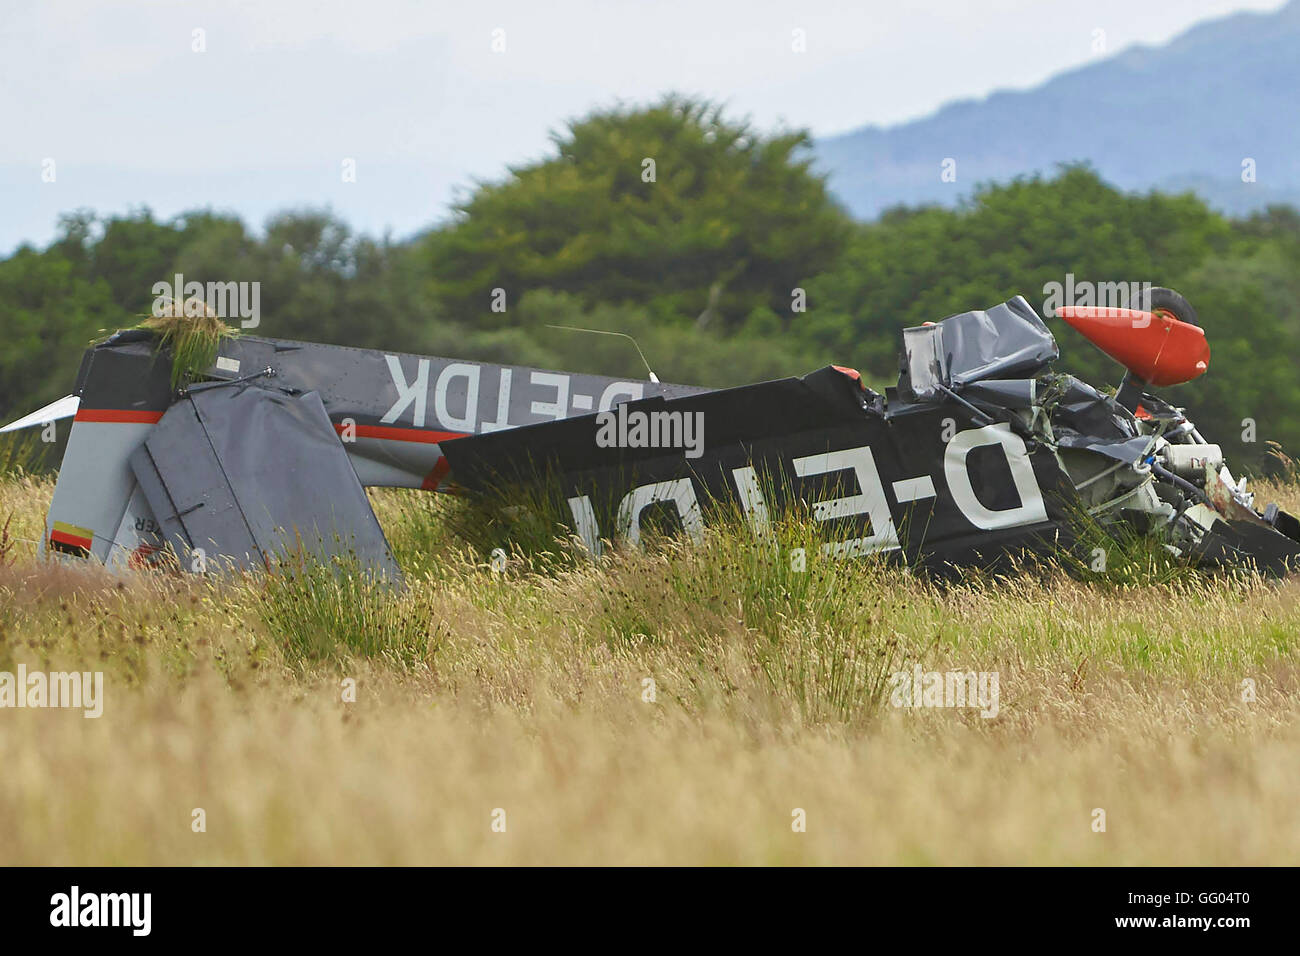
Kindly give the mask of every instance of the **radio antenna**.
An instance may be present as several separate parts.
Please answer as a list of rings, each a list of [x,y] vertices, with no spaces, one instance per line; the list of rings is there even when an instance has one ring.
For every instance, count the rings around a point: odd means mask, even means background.
[[[651,382],[659,384],[659,379],[649,365],[639,345],[631,335],[620,332],[547,324],[548,328],[595,334],[602,334],[626,338],[634,345],[645,367]]]

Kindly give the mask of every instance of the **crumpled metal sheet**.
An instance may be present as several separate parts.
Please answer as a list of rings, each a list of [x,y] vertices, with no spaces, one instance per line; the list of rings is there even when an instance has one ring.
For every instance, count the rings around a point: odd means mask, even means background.
[[[1024,297],[1018,296],[987,310],[960,313],[934,324],[904,331],[905,348],[909,355],[914,390],[920,396],[929,395],[929,387],[936,382],[955,389],[986,379],[1012,379],[1032,376],[1060,356],[1054,337]],[[919,383],[916,378],[918,366],[928,373]]]
[[[1148,435],[1114,441],[1099,440],[1093,436],[1076,433],[1071,433],[1059,436],[1058,443],[1059,447],[1084,449],[1129,464],[1137,463],[1148,453],[1152,445],[1152,440]]]
[[[981,400],[1011,409],[1021,410],[1032,408],[1037,402],[1037,383],[1035,379],[989,379],[966,385],[963,390],[965,397]]]
[[[245,569],[268,567],[281,554],[299,549],[321,558],[340,555],[395,582],[401,575],[363,489],[316,392],[290,396],[271,389],[246,384],[197,387],[170,408],[129,462],[167,541],[185,562],[196,548],[202,548],[207,559]]]

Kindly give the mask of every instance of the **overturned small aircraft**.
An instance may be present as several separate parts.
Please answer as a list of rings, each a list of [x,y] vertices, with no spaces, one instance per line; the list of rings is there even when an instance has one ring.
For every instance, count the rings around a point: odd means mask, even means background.
[[[1270,505],[1264,511],[1180,410],[1146,390],[1192,380],[1208,368],[1209,349],[1190,304],[1171,290],[1155,289],[1142,309],[1062,308],[1059,314],[1128,369],[1113,397],[1050,367],[1059,350],[1046,325],[1023,298],[905,330],[899,384],[877,395],[850,369],[833,365],[799,377],[719,390],[393,353],[245,336],[223,336],[211,365],[177,379],[156,331],[121,331],[85,352],[74,394],[7,427],[39,424],[59,415],[75,415],[47,522],[45,544],[54,552],[125,568],[148,567],[169,553],[182,570],[267,567],[286,546],[350,555],[390,578],[400,575],[363,490],[367,485],[475,492],[545,480],[567,501],[573,533],[596,555],[607,538],[637,541],[651,511],[689,535],[701,535],[713,509],[736,505],[760,535],[779,511],[797,499],[833,533],[824,551],[842,558],[880,552],[935,569],[991,564],[1008,555],[1073,547],[1080,517],[1153,536],[1174,553],[1212,564],[1241,564],[1279,575],[1300,564],[1300,521]]]

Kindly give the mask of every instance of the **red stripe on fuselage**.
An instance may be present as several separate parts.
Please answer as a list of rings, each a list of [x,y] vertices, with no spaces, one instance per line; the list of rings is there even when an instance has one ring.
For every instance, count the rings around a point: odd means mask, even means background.
[[[468,433],[460,433],[398,427],[361,425],[347,426],[335,422],[334,429],[341,434],[350,426],[355,437],[434,444],[463,437]]]
[[[109,423],[135,423],[156,424],[164,414],[160,411],[150,411],[107,409],[88,409],[82,408],[75,414],[74,421]]]
[[[466,437],[466,433],[386,426],[354,425],[353,430],[356,437],[430,444]],[[105,423],[132,423],[155,424],[162,418],[164,412],[114,409],[80,409],[75,416],[74,421]],[[334,427],[337,433],[343,433],[348,426],[335,423]]]

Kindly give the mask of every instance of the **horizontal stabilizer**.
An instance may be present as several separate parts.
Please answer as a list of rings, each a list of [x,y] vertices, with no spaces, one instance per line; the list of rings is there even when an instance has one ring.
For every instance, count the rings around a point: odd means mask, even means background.
[[[250,385],[218,385],[191,389],[187,398],[174,404],[131,457],[130,466],[167,541],[189,571],[200,548],[203,561],[243,568],[264,568],[287,552],[301,550],[319,557],[343,556],[394,581],[401,577],[363,489],[316,392],[293,396]]]
[[[11,423],[0,428],[0,433],[15,431],[31,427],[42,426],[50,422],[74,416],[79,408],[80,398],[74,394],[55,401]]]

